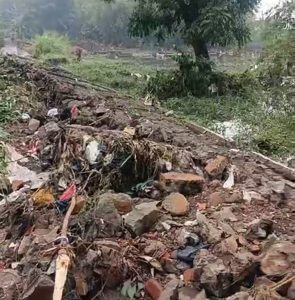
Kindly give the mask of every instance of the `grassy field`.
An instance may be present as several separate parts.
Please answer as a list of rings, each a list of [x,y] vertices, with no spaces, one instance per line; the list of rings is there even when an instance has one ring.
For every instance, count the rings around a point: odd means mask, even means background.
[[[268,155],[280,158],[284,158],[295,154],[295,117],[284,110],[280,109],[280,105],[274,109],[272,105],[268,103],[271,98],[273,103],[279,103],[284,98],[284,94],[279,91],[274,97],[273,91],[258,90],[255,88],[251,89],[242,95],[229,95],[218,97],[202,98],[198,98],[190,96],[169,99],[161,102],[167,109],[172,110],[181,117],[197,122],[223,134],[227,132],[227,122],[229,121],[234,124],[236,135],[234,139],[240,146],[256,150]],[[81,78],[113,88],[122,93],[130,95],[137,99],[145,96],[145,89],[147,82],[147,76],[153,76],[157,71],[169,67],[167,66],[151,64],[139,58],[125,58],[111,59],[104,56],[97,55],[86,59],[79,63],[75,62],[65,65],[67,69],[77,75]]]

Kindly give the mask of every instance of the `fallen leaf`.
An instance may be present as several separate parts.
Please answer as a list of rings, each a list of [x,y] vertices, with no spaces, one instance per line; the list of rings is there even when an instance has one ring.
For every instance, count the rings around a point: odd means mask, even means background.
[[[162,266],[158,260],[152,257],[148,256],[140,256],[138,257],[147,263],[152,267],[158,271],[161,272],[163,272],[163,270]]]

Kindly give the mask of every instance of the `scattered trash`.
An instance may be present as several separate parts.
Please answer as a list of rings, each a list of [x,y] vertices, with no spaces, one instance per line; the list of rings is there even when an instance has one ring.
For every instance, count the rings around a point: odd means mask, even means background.
[[[51,118],[55,117],[59,115],[59,112],[57,108],[53,108],[49,110],[48,109],[47,116]]]
[[[33,194],[32,198],[35,205],[39,205],[43,206],[51,204],[54,202],[54,197],[50,188],[46,188],[38,190],[35,194]]]
[[[231,189],[234,185],[235,184],[234,180],[234,176],[235,166],[231,166],[229,169],[229,174],[228,178],[223,185],[223,188],[227,189]]]

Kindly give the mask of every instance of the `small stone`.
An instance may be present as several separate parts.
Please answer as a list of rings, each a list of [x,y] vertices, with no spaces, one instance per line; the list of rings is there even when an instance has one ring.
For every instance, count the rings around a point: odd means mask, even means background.
[[[22,298],[24,300],[37,300],[42,299],[47,300],[51,300],[53,295],[54,287],[54,283],[50,278],[49,276],[44,275],[40,275],[36,280],[36,281],[27,287],[24,292]]]
[[[181,285],[181,281],[180,280],[175,278],[175,279],[170,280],[166,285],[159,299],[160,300],[174,300],[178,299],[178,289]]]
[[[122,219],[117,210],[115,206],[113,201],[109,201],[109,198],[104,196],[104,194],[100,196],[99,197],[97,207],[96,207],[94,212],[95,216],[94,218],[96,221],[96,230],[98,226],[101,227],[101,230],[109,235],[113,235],[117,232],[121,230],[122,224]]]
[[[181,271],[184,272],[186,270],[187,270],[191,268],[190,264],[186,263],[182,261],[181,260],[178,264],[177,262],[176,268]]]
[[[210,177],[212,178],[216,178],[221,176],[228,165],[229,163],[227,158],[223,156],[217,156],[217,158],[213,160],[212,160],[206,165],[205,170]]]
[[[162,204],[163,208],[167,211],[173,216],[183,216],[187,214],[189,210],[189,204],[185,197],[182,194],[178,193],[171,193],[170,195],[166,197]]]
[[[56,122],[52,121],[49,122],[44,125],[44,127],[46,134],[54,134],[60,131],[60,128]]]
[[[84,207],[86,203],[86,200],[84,196],[79,195],[79,196],[76,197],[76,201],[74,209],[72,215],[79,214],[80,212]]]
[[[186,286],[188,287],[184,287],[180,289],[179,288],[179,292],[178,299],[181,300],[205,300],[209,299],[206,297],[205,291],[202,291],[200,292],[196,289],[192,287]]]
[[[124,216],[124,219],[126,227],[135,235],[140,235],[145,232],[149,230],[159,219],[162,213],[161,212],[158,208],[157,206],[158,202],[154,200],[154,202],[147,203],[143,203],[136,206],[131,212]]]
[[[220,205],[224,203],[225,201],[224,197],[225,197],[224,193],[220,192],[215,192],[211,194],[210,195],[208,201],[208,206],[211,207],[215,207]]]
[[[120,193],[118,194],[113,194],[113,198],[114,204],[120,214],[126,214],[132,211],[132,200],[130,196],[126,194]]]
[[[32,241],[32,237],[30,236],[24,236],[19,246],[18,251],[18,255],[24,255],[30,248]]]
[[[148,244],[144,249],[144,253],[147,255],[153,256],[156,253],[160,254],[164,252],[166,250],[166,246],[160,241],[151,240]]]
[[[5,270],[0,271],[0,283],[1,299],[9,300],[18,299],[19,292],[18,289],[18,284],[20,283],[21,279],[16,270],[7,269]]]
[[[12,186],[12,190],[15,191],[16,191],[23,187],[24,185],[24,181],[20,180],[13,180],[11,186]]]
[[[28,126],[29,130],[32,132],[33,132],[37,131],[40,125],[40,121],[36,119],[30,119]]]
[[[176,266],[176,260],[168,258],[164,258],[166,259],[162,259],[161,262],[162,266],[166,273],[173,274],[177,274],[179,272]]]
[[[267,249],[262,258],[261,263],[261,269],[264,274],[271,276],[280,276],[285,274],[292,269],[295,263],[295,245],[290,242],[280,242],[274,244]]]
[[[186,270],[185,270],[183,274],[183,278],[185,285],[190,284],[188,283],[192,282],[196,281],[196,274],[195,269],[191,268]]]
[[[162,173],[160,176],[160,182],[163,183],[167,190],[167,191],[172,192],[178,192],[187,195],[192,195],[197,193],[201,191],[205,182],[203,177],[200,176],[195,174],[187,173],[170,172],[166,173]]]
[[[157,280],[153,279],[149,279],[145,284],[144,288],[146,293],[150,296],[152,300],[159,300],[162,293],[163,289],[161,285]]]

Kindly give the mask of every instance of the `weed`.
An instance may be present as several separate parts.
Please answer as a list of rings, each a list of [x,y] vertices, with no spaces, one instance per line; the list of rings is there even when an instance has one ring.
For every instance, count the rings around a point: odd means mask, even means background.
[[[66,36],[61,35],[57,33],[52,32],[48,32],[41,35],[39,35],[34,38],[33,43],[33,53],[35,58],[49,59],[56,58],[67,58],[70,56],[71,50],[71,44],[69,40]]]

